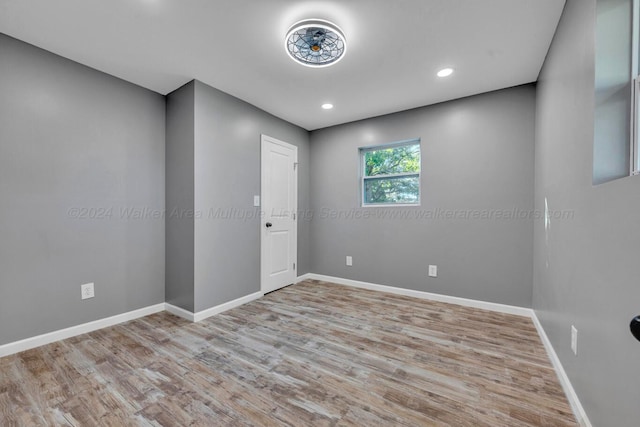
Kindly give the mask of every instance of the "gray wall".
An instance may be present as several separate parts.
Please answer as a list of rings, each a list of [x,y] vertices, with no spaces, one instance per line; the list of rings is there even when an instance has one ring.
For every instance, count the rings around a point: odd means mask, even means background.
[[[125,82],[0,34],[0,345],[6,343],[159,303],[164,301],[164,219],[133,219],[121,210],[129,208],[146,208],[160,213],[164,207],[164,130],[165,102],[162,96]],[[95,299],[80,301],[80,284],[95,281]]]
[[[532,232],[533,184],[535,87],[528,85],[311,132],[311,189],[314,218],[311,224],[311,271],[315,273],[487,301],[530,307],[532,295]],[[421,181],[422,205],[418,208],[395,207],[389,208],[359,207],[359,147],[386,143],[421,137],[422,167]],[[427,264],[438,265],[438,278],[428,278]],[[506,219],[515,210],[523,213],[524,218]],[[353,267],[344,266],[346,255],[353,256]],[[447,218],[447,211],[467,218]],[[392,218],[400,213],[409,218]]]
[[[569,0],[539,80],[536,131],[536,172],[535,205],[542,210],[546,199],[552,210],[571,210],[576,213],[573,221],[551,221],[546,228],[543,220],[536,221],[534,227],[535,250],[534,265],[534,307],[594,426],[632,427],[638,425],[640,409],[636,392],[640,375],[640,344],[629,334],[628,325],[632,317],[640,313],[640,262],[640,222],[637,215],[640,210],[640,177],[625,178],[592,187],[592,145],[594,138],[594,76],[596,4],[595,0]],[[578,329],[578,357],[570,351],[570,328],[573,323]]]
[[[261,134],[265,134],[297,146],[299,159],[299,193],[298,200],[299,210],[309,209],[309,132],[275,117],[247,103],[202,83],[195,81],[195,210],[202,215],[195,220],[195,310],[200,311],[260,290],[260,227],[259,208],[253,208],[253,195],[260,195],[260,154]],[[298,275],[309,272],[309,221],[302,219],[298,224]]]
[[[598,184],[629,175],[629,158],[631,86],[630,82],[631,76],[632,0],[598,0],[596,18],[595,119],[595,131],[593,149],[593,183]]]
[[[224,93],[194,81],[167,97],[166,185],[165,189],[165,102],[161,96],[0,34],[0,345],[6,343],[165,301],[165,220],[161,214],[167,199],[167,300],[189,310],[202,310],[259,290],[259,219],[245,216],[253,211],[252,196],[259,193],[260,133],[264,133],[300,146],[300,210],[313,209],[314,221],[304,214],[299,225],[299,273],[312,272],[528,307],[532,303],[594,425],[636,426],[640,411],[634,391],[640,374],[640,344],[628,333],[628,322],[639,310],[640,177],[620,179],[593,187],[592,183],[619,176],[623,143],[624,88],[600,73],[602,69],[622,82],[624,62],[621,47],[614,61],[605,55],[601,27],[625,7],[624,1],[569,0],[536,89],[524,86],[308,133]],[[418,208],[359,208],[358,147],[417,137],[423,140],[422,206]],[[564,219],[473,219],[473,214],[530,212],[534,199],[537,214],[548,206],[551,212],[574,215]],[[96,282],[96,298],[81,302],[79,288],[85,282]],[[578,357],[570,353],[570,325],[579,328]],[[427,264],[439,265],[439,278],[427,278]],[[446,219],[447,211],[471,216],[467,219]],[[354,267],[344,266],[344,255],[354,256]],[[609,141],[615,149],[603,151],[602,141]],[[628,31],[622,25],[611,40]],[[185,215],[169,216],[174,207]],[[535,194],[533,186],[535,138]]]
[[[195,83],[192,81],[166,96],[166,217],[165,221],[166,237],[166,281],[165,285],[166,295],[166,302],[192,312],[194,308],[194,203],[194,199],[195,101]]]

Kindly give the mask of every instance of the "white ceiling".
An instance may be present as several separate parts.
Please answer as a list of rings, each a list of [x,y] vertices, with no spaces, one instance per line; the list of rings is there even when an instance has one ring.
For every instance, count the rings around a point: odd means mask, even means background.
[[[0,32],[160,93],[166,94],[195,78],[257,106],[279,117],[310,130],[536,81],[566,0],[354,0],[332,1],[290,0],[0,0]],[[294,63],[284,51],[284,37],[291,24],[306,18],[326,18],[341,27],[347,39],[348,51],[343,60],[328,68],[314,69]],[[455,67],[455,73],[446,79],[436,78],[436,72],[443,67]],[[336,107],[326,112],[319,107],[327,101]]]

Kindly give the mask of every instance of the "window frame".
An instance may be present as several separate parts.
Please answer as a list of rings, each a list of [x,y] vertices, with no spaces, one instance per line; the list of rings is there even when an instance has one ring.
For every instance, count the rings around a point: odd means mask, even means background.
[[[633,0],[632,7],[632,31],[631,54],[631,108],[630,133],[631,137],[630,146],[630,175],[640,175],[640,146],[639,142],[640,136],[640,54],[640,0]]]
[[[421,138],[410,139],[375,145],[362,147],[359,148],[360,191],[360,206],[364,208],[373,207],[377,208],[382,207],[419,207],[421,204],[421,197],[422,193],[421,184],[422,158]],[[366,166],[365,155],[369,152],[393,148],[398,148],[406,146],[412,146],[417,145],[419,149],[420,157],[420,170],[417,172],[411,172],[390,174],[378,175],[367,177],[365,172]],[[417,177],[418,181],[418,190],[417,201],[414,203],[366,203],[365,196],[365,182],[368,180],[401,178],[404,177]]]

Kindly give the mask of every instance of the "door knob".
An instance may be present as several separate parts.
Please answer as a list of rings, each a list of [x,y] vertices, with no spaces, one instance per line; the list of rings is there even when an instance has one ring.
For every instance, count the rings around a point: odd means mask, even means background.
[[[640,341],[640,315],[635,317],[631,320],[630,326],[631,332],[636,339]]]
[[[273,224],[269,222],[268,222],[264,225],[268,228],[272,227]]]

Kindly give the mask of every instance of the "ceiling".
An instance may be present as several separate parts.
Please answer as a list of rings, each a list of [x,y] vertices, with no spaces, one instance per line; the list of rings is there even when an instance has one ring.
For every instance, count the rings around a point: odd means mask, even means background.
[[[167,94],[194,78],[246,101],[290,122],[311,130],[536,81],[563,9],[565,0],[351,0],[345,1],[279,0],[0,0],[0,32],[160,93]],[[306,18],[326,19],[340,26],[347,38],[348,50],[343,60],[328,68],[315,69],[296,64],[284,50],[284,37],[291,24]],[[435,73],[443,67],[453,67],[456,73],[446,78],[438,78]],[[335,104],[332,110],[320,109],[323,103]]]

